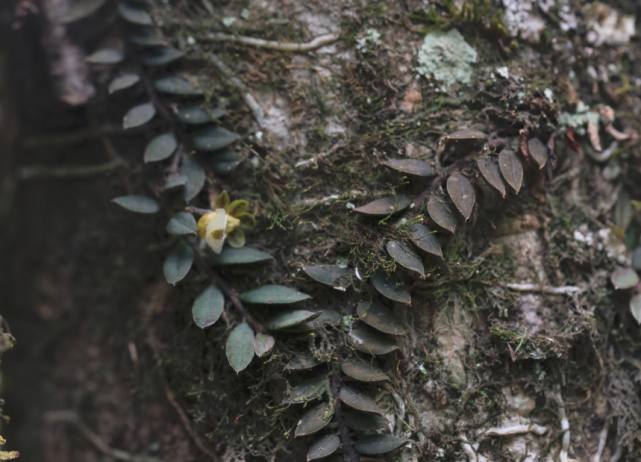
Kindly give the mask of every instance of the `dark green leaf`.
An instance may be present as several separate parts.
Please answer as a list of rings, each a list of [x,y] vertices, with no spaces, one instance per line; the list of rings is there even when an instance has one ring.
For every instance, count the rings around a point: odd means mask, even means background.
[[[311,298],[309,295],[302,293],[288,287],[279,285],[267,285],[251,290],[238,296],[241,300],[248,303],[263,304],[288,304],[306,300]]]
[[[418,248],[431,255],[441,258],[443,258],[441,247],[436,234],[423,224],[418,223],[411,226],[411,229],[413,233],[411,239]]]
[[[215,172],[220,175],[227,175],[237,167],[242,161],[242,157],[235,152],[229,151],[225,151],[227,152],[217,153],[212,156],[211,161]]]
[[[138,127],[143,125],[147,123],[155,116],[156,112],[155,106],[151,103],[146,103],[134,107],[129,110],[125,116],[123,120],[123,125],[124,129],[129,129]]]
[[[141,9],[135,8],[127,4],[128,3],[121,2],[118,7],[118,11],[121,17],[126,21],[134,24],[143,25],[152,25],[153,23],[151,16],[145,11]]]
[[[488,135],[484,133],[477,130],[473,130],[465,129],[453,133],[449,135],[445,138],[450,141],[479,141],[479,142],[487,140]]]
[[[169,76],[154,81],[154,86],[159,92],[167,94],[189,96],[193,96],[202,95],[204,92],[191,82],[179,76]]]
[[[624,231],[628,228],[632,220],[632,207],[631,200],[629,194],[624,190],[620,190],[614,210],[614,223],[620,228]]]
[[[402,325],[390,311],[376,300],[372,300],[371,302],[360,302],[357,306],[357,314],[362,321],[374,328],[385,333],[395,335],[401,335],[405,333],[405,330]]]
[[[387,166],[395,170],[412,175],[423,177],[434,175],[433,169],[430,164],[424,161],[413,159],[390,159],[392,160],[382,162],[382,164]]]
[[[375,455],[387,453],[400,447],[405,444],[408,440],[390,435],[380,434],[373,435],[367,436],[358,441],[355,445],[356,450],[362,454],[369,455]]]
[[[336,312],[332,310],[326,309],[322,309],[319,317],[311,321],[292,327],[289,331],[297,333],[303,333],[312,331],[320,327],[327,325],[335,325],[339,323],[342,319],[341,315]]]
[[[179,106],[176,114],[178,119],[182,122],[188,124],[200,124],[209,123],[223,116],[225,111],[221,107],[211,108],[204,107],[201,105],[183,105]]]
[[[341,370],[348,376],[361,381],[367,382],[388,381],[389,377],[379,368],[373,365],[360,360],[350,360],[342,363],[341,366]]]
[[[254,334],[250,326],[246,323],[242,323],[235,327],[228,338],[226,346],[226,354],[229,362],[233,369],[238,373],[246,368],[252,361],[254,354]]]
[[[333,413],[333,409],[327,404],[323,403],[312,408],[303,415],[297,425],[295,432],[295,437],[306,436],[317,432],[323,428],[329,423]]]
[[[166,190],[174,188],[184,186],[187,182],[188,180],[185,176],[181,175],[176,175],[176,176],[167,181],[167,182],[164,187],[164,190]]]
[[[137,45],[144,46],[162,46],[167,44],[167,41],[159,34],[157,29],[150,27],[140,27],[142,28],[137,28],[136,32],[129,34],[128,39],[133,43]]]
[[[301,370],[310,369],[318,365],[322,364],[322,362],[313,356],[312,356],[310,352],[304,352],[294,357],[285,367],[286,370]]]
[[[348,386],[343,386],[339,393],[339,399],[349,406],[359,411],[383,415],[383,413],[371,397]]]
[[[470,218],[475,202],[475,194],[473,186],[465,176],[458,174],[450,176],[447,181],[447,190],[453,203],[466,221]]]
[[[131,87],[141,80],[139,74],[125,74],[119,76],[112,80],[108,87],[109,95],[114,93]]]
[[[163,268],[165,277],[170,284],[174,285],[185,277],[193,264],[194,254],[192,247],[182,242],[172,249],[165,260]]]
[[[424,274],[424,267],[421,259],[408,245],[394,241],[388,241],[386,247],[388,252],[398,264],[409,270],[414,271],[422,275]]]
[[[382,269],[378,269],[371,278],[372,285],[385,297],[398,302],[407,304],[411,303],[411,299],[408,289],[393,275],[388,273]]]
[[[193,319],[198,327],[203,328],[212,325],[218,320],[222,313],[224,308],[224,297],[221,291],[217,288],[213,286],[210,286],[203,291],[195,301],[192,308]]]
[[[124,50],[120,49],[100,49],[85,58],[85,61],[92,64],[110,65],[117,64],[123,61],[125,55]]]
[[[504,197],[506,196],[506,189],[505,185],[502,181],[498,163],[489,157],[477,160],[477,162],[481,174],[488,184],[490,186],[498,192]]]
[[[529,153],[533,159],[540,169],[544,167],[546,163],[548,158],[547,149],[545,145],[537,138],[532,138],[527,142],[527,146]]]
[[[325,435],[318,440],[310,446],[307,457],[307,461],[322,459],[331,455],[340,447],[340,438],[335,435]]]
[[[106,0],[80,0],[69,4],[69,7],[60,12],[60,15],[56,15],[54,9],[48,9],[47,16],[51,15],[51,20],[57,24],[66,25],[85,19],[97,12],[106,2]]]
[[[178,141],[173,133],[169,132],[157,136],[150,141],[145,150],[144,157],[144,162],[152,162],[164,160],[172,155],[175,151],[178,145]]]
[[[638,271],[641,270],[641,246],[638,247],[634,249],[632,256],[632,265],[634,269]]]
[[[257,356],[261,358],[271,353],[275,345],[275,340],[273,336],[267,334],[261,333],[257,333],[255,339],[254,346],[254,350]]]
[[[349,338],[350,342],[355,349],[359,351],[375,355],[381,355],[389,353],[399,348],[395,341],[378,332],[366,327],[354,328],[349,334]]]
[[[410,206],[410,200],[403,196],[397,195],[399,196],[392,196],[376,200],[365,205],[354,209],[354,211],[365,215],[378,216],[385,216],[399,212]]]
[[[432,196],[429,200],[427,206],[427,210],[431,219],[439,226],[453,234],[454,234],[457,222],[456,217],[451,209],[451,206],[442,199],[435,196]]]
[[[514,152],[505,148],[499,155],[499,168],[504,178],[510,187],[514,190],[517,195],[520,190],[523,178],[523,168],[520,160]]]
[[[158,202],[153,199],[147,197],[134,195],[130,195],[128,196],[123,196],[112,199],[113,202],[130,211],[139,213],[152,214],[158,212],[160,209]]]
[[[274,330],[285,329],[311,320],[317,318],[320,314],[320,312],[312,312],[304,310],[294,310],[296,311],[291,311],[280,313],[270,320],[266,325],[267,329]]]
[[[171,234],[176,235],[195,234],[197,231],[197,223],[194,217],[191,213],[185,212],[179,212],[171,218],[167,225],[167,232]]]
[[[193,136],[193,142],[195,149],[203,151],[215,151],[227,147],[238,139],[236,134],[222,127],[210,127],[196,132]]]
[[[180,174],[188,179],[184,190],[184,198],[186,202],[188,202],[197,196],[204,186],[206,178],[206,173],[200,164],[195,159],[190,157],[184,160],[179,171]]]
[[[328,265],[323,267],[307,266],[302,268],[305,273],[313,279],[321,283],[344,291],[351,283],[351,273],[348,269],[340,267],[336,265]]]
[[[309,380],[297,387],[292,388],[289,393],[289,396],[282,402],[287,403],[303,403],[321,397],[326,391],[326,379],[323,375]]]
[[[616,290],[617,289],[628,289],[637,286],[639,283],[639,278],[635,270],[631,268],[617,268],[611,276],[611,280]]]
[[[365,431],[377,429],[388,425],[391,423],[385,417],[375,414],[356,411],[353,411],[346,414],[346,423],[351,428],[358,431]]]
[[[167,46],[162,46],[154,49],[150,49],[142,54],[141,59],[142,63],[147,66],[162,66],[168,64],[181,58],[184,56],[184,52],[178,50]]]
[[[217,265],[248,264],[267,261],[273,258],[270,254],[250,247],[245,247],[238,249],[228,248],[224,248],[220,255],[212,254],[211,259],[212,264]]]

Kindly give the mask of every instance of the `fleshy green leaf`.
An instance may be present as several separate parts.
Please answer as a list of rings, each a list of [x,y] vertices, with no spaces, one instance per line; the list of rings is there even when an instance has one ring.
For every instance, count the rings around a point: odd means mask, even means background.
[[[212,254],[210,258],[211,263],[215,265],[249,264],[263,262],[274,259],[270,254],[247,246],[239,249],[228,248],[224,248],[220,255]]]
[[[381,355],[389,353],[399,348],[395,341],[378,332],[366,327],[354,328],[349,334],[348,338],[351,344],[356,350],[375,355]]]
[[[447,181],[447,190],[453,203],[466,221],[470,218],[475,202],[475,194],[473,186],[467,178],[460,174],[454,174],[449,177]]]
[[[233,369],[238,373],[246,368],[252,361],[254,354],[254,334],[250,326],[246,323],[242,323],[235,327],[228,338],[226,346],[226,354],[229,362]]]
[[[192,125],[209,123],[214,120],[218,119],[224,115],[224,111],[221,107],[211,108],[203,107],[202,105],[194,104],[189,105],[183,105],[179,106],[176,114],[178,119],[183,123]]]
[[[167,232],[171,234],[176,235],[195,234],[197,231],[197,225],[196,221],[194,217],[191,213],[185,212],[179,212],[171,218],[167,225]]]
[[[389,254],[394,258],[395,262],[409,270],[414,271],[422,275],[424,274],[424,267],[421,258],[408,246],[406,244],[394,241],[388,241],[386,247]]]
[[[185,52],[183,52],[168,46],[163,46],[148,50],[141,55],[141,60],[144,65],[152,67],[155,66],[161,66],[166,65],[183,57]]]
[[[454,234],[457,222],[456,217],[451,209],[451,206],[442,199],[435,196],[432,196],[429,200],[427,206],[427,210],[430,217],[437,225],[453,234]]]
[[[302,293],[288,287],[279,285],[267,285],[251,290],[238,296],[241,300],[248,303],[263,304],[288,304],[306,300],[311,298],[309,295]]]
[[[308,322],[295,326],[287,331],[301,333],[309,332],[326,325],[335,325],[339,324],[342,318],[340,314],[335,311],[327,309],[322,309],[319,317]]]
[[[164,263],[163,269],[166,280],[171,284],[174,285],[185,277],[189,271],[193,263],[194,255],[193,249],[185,243],[180,243],[170,251]]]
[[[383,415],[383,413],[372,398],[364,393],[360,392],[349,386],[343,386],[339,393],[339,399],[349,406],[359,411]]]
[[[275,345],[275,341],[274,337],[268,334],[258,333],[255,338],[254,345],[254,350],[257,356],[261,358],[271,353]]]
[[[382,164],[388,167],[401,172],[420,177],[425,177],[435,175],[430,164],[424,161],[415,159],[392,159],[387,161],[383,161]]]
[[[410,200],[403,196],[397,195],[399,196],[392,196],[376,200],[365,205],[354,209],[354,211],[365,215],[378,216],[385,216],[399,212],[410,206]]]
[[[615,224],[624,231],[626,230],[632,221],[633,213],[631,201],[629,194],[624,190],[620,190],[614,210],[614,215],[613,219]]]
[[[316,318],[322,313],[318,312],[314,312],[303,310],[294,310],[296,311],[291,311],[280,313],[270,320],[266,325],[267,328],[271,330],[277,330],[289,328],[306,322]]]
[[[341,370],[348,376],[360,381],[367,382],[388,381],[389,377],[379,368],[373,365],[360,360],[350,360],[342,363],[341,366]]]
[[[176,175],[176,176],[167,181],[167,182],[164,187],[164,190],[168,190],[174,188],[180,187],[185,185],[186,184],[188,180],[185,176],[181,175]]]
[[[543,142],[537,138],[531,138],[527,143],[527,147],[530,155],[541,170],[544,167],[547,161],[548,157],[547,149]]]
[[[348,269],[339,267],[338,265],[328,265],[323,267],[307,266],[302,268],[305,273],[313,279],[321,283],[343,291],[351,284],[351,273]]]
[[[389,425],[390,422],[383,416],[375,414],[356,411],[353,411],[346,414],[346,423],[351,428],[358,431],[365,431],[377,429]]]
[[[212,166],[217,174],[222,175],[226,175],[232,172],[242,161],[242,157],[238,153],[231,151],[225,151],[227,152],[218,153],[214,154],[211,159]]]
[[[340,438],[335,435],[325,435],[319,439],[311,445],[307,455],[307,461],[318,460],[329,456],[336,452],[340,446]]]
[[[140,81],[140,76],[137,74],[123,74],[113,79],[109,85],[108,88],[109,95],[119,91],[129,88],[133,86]]]
[[[362,302],[358,303],[356,311],[361,321],[382,332],[394,335],[401,335],[405,333],[403,326],[389,310],[381,304],[375,300],[368,302]]]
[[[153,23],[151,16],[145,11],[141,9],[135,8],[127,4],[128,3],[121,2],[118,7],[118,11],[121,17],[126,21],[134,24],[141,25],[152,25]]]
[[[445,138],[449,141],[484,141],[488,139],[488,135],[484,133],[477,130],[464,129],[453,133],[449,135]]]
[[[212,128],[207,128],[194,133],[193,140],[194,147],[198,150],[203,151],[215,151],[227,147],[238,139],[238,136],[234,133],[222,127],[210,127]]]
[[[333,414],[332,408],[327,403],[323,403],[312,408],[303,415],[297,425],[295,432],[295,437],[306,436],[317,432],[328,425]]]
[[[388,273],[382,269],[378,269],[371,278],[372,285],[385,297],[398,302],[407,304],[411,303],[411,298],[408,289],[393,275]]]
[[[147,197],[134,195],[130,195],[128,196],[123,196],[112,199],[113,202],[130,211],[138,213],[151,214],[158,212],[160,210],[160,206],[156,200]]]
[[[429,254],[444,259],[439,241],[434,232],[431,231],[428,227],[423,224],[418,223],[411,226],[412,233],[411,239],[416,246],[423,251]]]
[[[205,94],[202,90],[188,80],[178,76],[169,76],[154,81],[154,85],[155,89],[162,93],[174,95],[191,96],[195,96]]]
[[[204,186],[206,178],[206,174],[202,166],[193,158],[191,157],[184,160],[179,171],[179,174],[187,178],[187,183],[185,184],[184,195],[185,202],[188,202],[197,196]]]
[[[125,55],[124,50],[120,49],[115,49],[101,49],[96,51],[85,58],[85,61],[92,64],[110,65],[117,64],[123,61]]]
[[[124,129],[129,129],[138,127],[143,125],[149,122],[155,116],[156,112],[155,106],[151,103],[146,103],[134,107],[130,109],[124,117],[123,121],[123,125]]]
[[[313,356],[312,356],[310,352],[304,352],[294,357],[285,367],[286,370],[299,370],[310,369],[318,365],[322,364],[322,362]]]
[[[499,155],[499,168],[504,178],[510,187],[514,190],[517,195],[520,190],[523,178],[523,168],[520,160],[514,152],[505,148]]]
[[[494,160],[488,157],[477,160],[477,165],[481,174],[488,184],[491,187],[501,194],[504,199],[506,195],[506,188],[501,176],[498,163]]]
[[[637,273],[634,269],[630,268],[619,268],[615,270],[611,276],[611,280],[616,290],[617,289],[628,289],[637,286],[639,283],[639,278]]]
[[[396,449],[405,444],[408,440],[390,435],[380,434],[373,435],[367,436],[358,441],[355,445],[356,450],[362,454],[369,455],[375,455],[387,453]]]
[[[128,35],[129,41],[137,45],[144,46],[161,46],[166,45],[169,43],[161,36],[156,28],[148,27],[138,27],[135,32]]]
[[[324,376],[319,376],[302,383],[300,386],[292,388],[289,392],[289,396],[284,399],[283,403],[302,403],[319,398],[326,392],[326,381]]]
[[[192,308],[193,319],[198,327],[204,328],[214,324],[220,317],[224,308],[224,297],[221,291],[217,288],[213,286],[210,286],[203,291],[195,301]]]
[[[176,137],[173,133],[169,132],[155,137],[150,141],[145,150],[144,156],[144,160],[146,163],[160,161],[169,158],[175,151],[178,145]]]
[[[71,3],[66,11],[60,11],[58,16],[52,7],[52,9],[48,10],[47,15],[53,13],[51,19],[58,24],[67,25],[84,19],[98,12],[106,2],[106,0],[83,0]]]

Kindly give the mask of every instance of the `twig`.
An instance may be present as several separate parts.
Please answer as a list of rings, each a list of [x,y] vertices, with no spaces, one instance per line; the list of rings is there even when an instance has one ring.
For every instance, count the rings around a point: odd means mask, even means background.
[[[205,209],[192,206],[187,206],[186,208],[185,206],[185,211],[196,214],[200,215],[204,215],[208,213],[213,212],[213,210]]]
[[[593,462],[600,462],[602,454],[606,444],[607,438],[609,431],[610,424],[608,419],[605,424],[600,434],[599,443],[597,451],[593,458]]]
[[[529,425],[516,425],[508,427],[502,428],[491,428],[487,430],[482,432],[483,435],[492,436],[504,436],[522,434],[531,432],[541,436],[548,431],[547,427],[540,426],[536,424],[531,424]]]
[[[163,460],[155,457],[139,456],[133,455],[125,451],[109,447],[101,438],[84,424],[76,412],[67,410],[47,412],[44,417],[47,422],[64,422],[74,424],[80,432],[94,447],[107,456],[120,461],[129,462],[161,462]]]
[[[16,178],[21,181],[26,181],[40,179],[52,179],[61,180],[74,179],[88,177],[108,172],[126,166],[122,160],[116,159],[101,164],[82,166],[51,167],[40,165],[27,166],[19,169],[16,173]]]
[[[577,293],[582,291],[582,289],[578,287],[574,286],[554,287],[550,286],[543,286],[535,284],[524,284],[508,283],[504,285],[509,289],[521,292],[537,292],[554,295],[567,295]]]
[[[232,35],[221,33],[210,33],[206,36],[200,36],[196,39],[203,41],[228,41],[253,46],[260,48],[264,48],[281,51],[306,52],[314,50],[336,41],[340,38],[340,34],[336,33],[319,36],[307,43],[298,43],[271,41],[252,37]]]
[[[318,161],[326,157],[334,152],[339,148],[345,146],[341,143],[337,143],[324,153],[321,153],[306,160],[300,161],[295,164],[295,168],[308,167],[317,164]]]

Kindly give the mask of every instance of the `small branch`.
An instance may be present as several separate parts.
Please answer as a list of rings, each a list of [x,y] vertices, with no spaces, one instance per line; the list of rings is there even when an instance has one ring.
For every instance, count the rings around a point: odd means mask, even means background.
[[[567,295],[581,292],[583,290],[581,288],[574,286],[555,287],[549,286],[543,286],[535,284],[524,284],[508,283],[504,285],[509,289],[521,292],[538,292],[553,295]]]
[[[116,159],[101,164],[82,166],[52,167],[37,165],[22,167],[16,173],[16,178],[20,181],[25,181],[41,179],[51,179],[62,180],[83,178],[97,175],[118,169],[126,165],[122,160]]]
[[[339,148],[345,146],[341,143],[337,143],[325,152],[317,155],[305,160],[297,162],[294,167],[297,168],[306,168],[313,165],[317,164],[318,161],[328,156],[334,152]]]
[[[610,425],[609,419],[605,424],[601,432],[600,431],[599,443],[597,451],[593,458],[593,462],[600,462],[606,443]]]
[[[536,424],[532,424],[528,425],[516,425],[508,427],[502,428],[491,428],[487,430],[482,432],[483,435],[492,436],[504,436],[522,434],[531,432],[541,436],[545,434],[549,429],[546,427],[540,426]]]
[[[81,420],[76,412],[65,410],[59,411],[51,411],[46,413],[44,417],[46,422],[62,422],[74,424],[80,432],[94,447],[107,456],[116,460],[127,462],[162,462],[162,460],[156,457],[138,456],[133,455],[125,451],[111,448],[95,433],[88,428]]]
[[[339,400],[340,380],[337,374],[331,376],[331,386],[332,398],[334,401],[335,418],[337,423],[343,449],[345,456],[345,460],[348,462],[360,462],[360,458],[353,445],[350,434],[343,411],[343,403]]]
[[[221,33],[211,33],[206,36],[196,38],[203,41],[226,41],[275,50],[281,51],[306,52],[314,50],[336,41],[340,38],[340,34],[336,33],[332,34],[328,34],[317,37],[311,41],[306,43],[295,43],[287,42],[269,41],[252,37],[232,35]]]
[[[192,206],[187,206],[186,208],[185,206],[185,211],[199,215],[204,215],[208,213],[213,212],[213,210],[205,209]]]

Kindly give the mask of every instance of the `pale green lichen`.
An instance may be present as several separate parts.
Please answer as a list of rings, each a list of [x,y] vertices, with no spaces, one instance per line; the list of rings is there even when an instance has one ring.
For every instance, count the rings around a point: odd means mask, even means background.
[[[435,31],[426,35],[422,46],[418,53],[418,60],[419,64],[416,70],[418,74],[428,77],[432,75],[437,80],[448,86],[458,82],[463,83],[469,83],[472,75],[472,69],[471,64],[477,62],[477,53],[464,39],[456,29],[445,32],[441,31]]]
[[[575,114],[571,114],[567,112],[561,112],[558,117],[558,130],[561,132],[568,128],[573,128],[578,135],[585,135],[585,126],[588,122],[598,126],[600,115],[596,112],[591,111],[589,106],[588,106],[580,100],[576,108]]]

